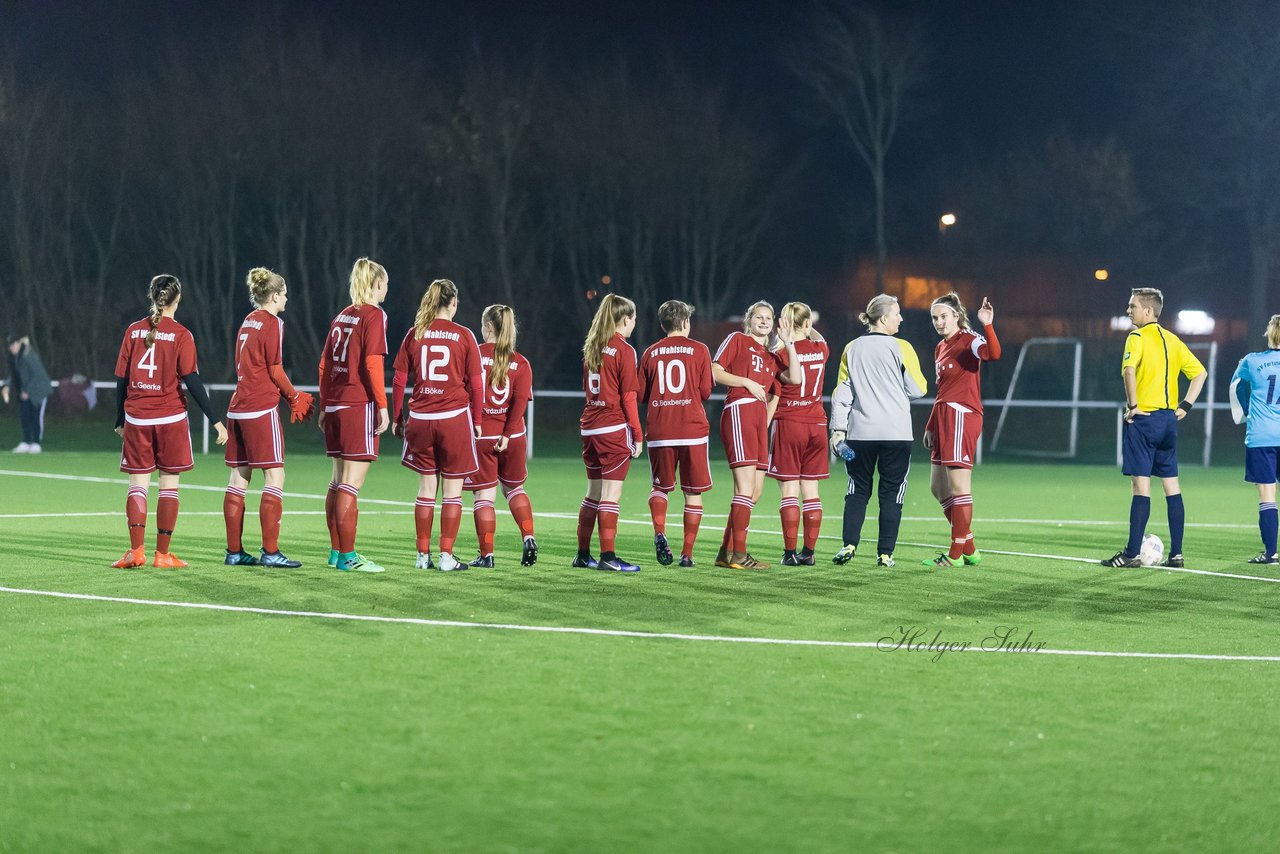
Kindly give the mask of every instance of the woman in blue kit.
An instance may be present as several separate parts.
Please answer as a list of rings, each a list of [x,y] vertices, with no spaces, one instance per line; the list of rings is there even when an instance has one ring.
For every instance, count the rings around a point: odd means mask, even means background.
[[[1277,473],[1280,468],[1280,319],[1278,314],[1271,317],[1266,330],[1267,349],[1246,355],[1240,362],[1232,378],[1230,400],[1234,422],[1246,424],[1245,481],[1257,485],[1259,500],[1258,523],[1264,550],[1247,562],[1253,564],[1278,564],[1277,545],[1278,520],[1276,499]]]

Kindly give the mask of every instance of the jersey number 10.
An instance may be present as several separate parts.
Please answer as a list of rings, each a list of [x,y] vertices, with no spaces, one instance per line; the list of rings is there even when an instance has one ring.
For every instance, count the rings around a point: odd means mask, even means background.
[[[657,366],[657,376],[659,391],[661,395],[672,394],[680,394],[685,388],[687,379],[685,363],[676,359],[675,361],[658,361]]]

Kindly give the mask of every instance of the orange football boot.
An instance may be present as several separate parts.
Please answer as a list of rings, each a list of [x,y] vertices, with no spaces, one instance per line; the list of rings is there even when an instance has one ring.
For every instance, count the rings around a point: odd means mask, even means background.
[[[133,568],[143,566],[146,562],[144,549],[141,547],[126,551],[122,557],[111,565],[114,568]]]
[[[161,568],[183,568],[188,567],[188,563],[182,560],[171,552],[167,553],[156,552],[154,557],[153,566]]]

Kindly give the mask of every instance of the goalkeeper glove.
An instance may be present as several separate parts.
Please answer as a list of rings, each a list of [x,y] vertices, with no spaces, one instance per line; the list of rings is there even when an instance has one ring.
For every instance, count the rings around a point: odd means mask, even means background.
[[[289,401],[291,424],[309,420],[313,414],[314,406],[314,396],[309,393],[298,391]]]

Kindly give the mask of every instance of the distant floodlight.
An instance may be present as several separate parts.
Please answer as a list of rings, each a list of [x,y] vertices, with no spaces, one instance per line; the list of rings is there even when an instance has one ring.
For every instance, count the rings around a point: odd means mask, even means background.
[[[955,225],[957,221],[957,218],[955,214],[951,212],[946,212],[939,218],[940,227],[945,228]]]
[[[1184,335],[1208,335],[1213,333],[1216,325],[1215,319],[1205,311],[1199,310],[1183,310],[1178,313],[1174,327],[1176,333]]]
[[[1100,268],[1094,271],[1094,278],[1099,281],[1106,281],[1109,277],[1109,271],[1104,268]]]
[[[1111,318],[1110,327],[1113,331],[1127,331],[1133,328],[1133,322],[1126,316],[1115,316]]]

